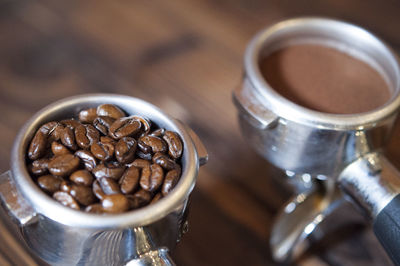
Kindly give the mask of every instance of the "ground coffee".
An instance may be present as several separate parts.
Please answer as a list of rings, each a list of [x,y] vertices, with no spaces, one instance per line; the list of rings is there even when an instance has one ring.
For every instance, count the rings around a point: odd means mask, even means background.
[[[311,109],[327,113],[342,114],[352,114],[370,111],[381,106],[389,100],[390,94],[388,86],[380,74],[369,65],[349,55],[332,48],[326,47],[321,45],[304,44],[286,47],[269,55],[260,62],[261,71],[270,86],[283,96],[288,99],[298,104]]]

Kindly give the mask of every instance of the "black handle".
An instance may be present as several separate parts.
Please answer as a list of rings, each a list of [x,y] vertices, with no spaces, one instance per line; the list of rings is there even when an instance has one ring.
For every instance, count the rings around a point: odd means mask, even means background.
[[[378,215],[375,220],[373,225],[373,229],[378,239],[381,243],[390,257],[396,265],[400,265],[400,193],[388,204],[385,207]]]

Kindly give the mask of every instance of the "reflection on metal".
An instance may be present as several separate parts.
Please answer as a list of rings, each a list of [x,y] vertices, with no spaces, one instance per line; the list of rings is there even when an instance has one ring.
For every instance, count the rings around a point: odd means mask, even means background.
[[[158,266],[170,266],[175,265],[168,253],[168,249],[164,248],[161,248],[154,250],[154,244],[148,231],[142,227],[138,227],[133,229],[137,244],[136,247],[136,251],[137,257],[125,264],[128,266],[151,266],[149,265]]]
[[[272,251],[273,258],[277,261],[285,261],[292,260],[298,257],[308,248],[309,244],[307,239],[314,231],[317,226],[334,210],[342,204],[343,200],[340,193],[333,182],[323,182],[313,179],[313,185],[307,190],[296,195],[285,204],[282,211],[278,214],[271,232],[270,244]]]
[[[378,153],[371,153],[359,158],[344,169],[339,176],[338,182],[342,189],[364,210],[366,214],[371,216],[371,218],[375,218],[380,212],[400,191],[400,172],[384,157]]]
[[[175,265],[171,259],[166,249],[159,249],[161,250],[154,251],[150,251],[145,254],[141,255],[138,259],[133,260],[127,263],[126,266],[173,266]]]
[[[37,217],[35,212],[32,207],[18,192],[12,179],[10,175],[10,170],[0,175],[0,196],[3,203],[5,203],[8,210],[11,213],[12,217],[16,219],[21,226],[26,224],[35,222]]]

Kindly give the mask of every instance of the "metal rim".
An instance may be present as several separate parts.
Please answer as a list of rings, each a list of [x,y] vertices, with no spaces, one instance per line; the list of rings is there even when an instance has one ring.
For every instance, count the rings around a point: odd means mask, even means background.
[[[193,143],[185,128],[152,104],[139,99],[127,96],[114,94],[84,94],[60,100],[44,108],[38,112],[22,127],[17,136],[12,149],[11,158],[11,171],[18,189],[38,213],[60,223],[71,226],[79,227],[102,228],[114,228],[130,226],[143,226],[151,223],[164,217],[183,204],[194,187],[199,167],[197,154]],[[100,215],[87,213],[71,209],[62,205],[40,190],[40,189],[34,182],[28,172],[25,163],[27,146],[37,128],[44,122],[47,122],[50,116],[54,113],[61,113],[72,108],[78,108],[82,109],[90,105],[99,104],[102,103],[112,103],[117,105],[129,113],[124,106],[135,106],[145,108],[147,114],[151,114],[150,120],[161,122],[163,127],[178,132],[182,138],[184,143],[184,149],[182,159],[182,175],[179,182],[170,194],[156,203],[136,210],[120,214],[116,214]],[[69,118],[67,113],[65,118]]]
[[[246,50],[244,62],[245,73],[251,84],[263,99],[263,103],[265,107],[284,119],[302,124],[308,125],[325,129],[344,130],[355,129],[353,130],[363,129],[376,126],[376,122],[392,116],[396,112],[400,105],[400,74],[399,65],[393,52],[386,44],[371,33],[359,27],[349,23],[331,19],[312,17],[306,17],[304,18],[297,18],[283,21],[265,29],[258,33],[249,44]],[[270,87],[263,77],[260,71],[258,62],[265,44],[272,36],[282,34],[289,29],[304,29],[313,27],[322,31],[325,28],[334,27],[336,31],[351,32],[355,39],[360,42],[368,40],[374,43],[386,57],[387,62],[392,67],[396,78],[390,81],[394,84],[394,92],[390,100],[384,105],[377,109],[368,112],[356,114],[336,114],[324,113],[316,111],[303,107],[292,102],[283,97]]]

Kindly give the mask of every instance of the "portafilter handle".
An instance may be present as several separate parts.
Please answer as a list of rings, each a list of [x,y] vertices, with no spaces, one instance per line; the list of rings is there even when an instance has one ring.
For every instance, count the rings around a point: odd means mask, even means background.
[[[400,265],[400,173],[381,153],[368,153],[347,166],[340,174],[338,180],[339,185],[346,195],[350,196],[357,205],[368,215],[373,219],[373,230],[378,239],[390,257],[396,265]]]

